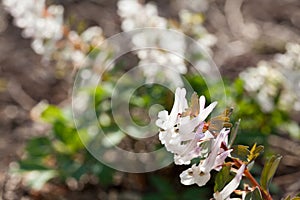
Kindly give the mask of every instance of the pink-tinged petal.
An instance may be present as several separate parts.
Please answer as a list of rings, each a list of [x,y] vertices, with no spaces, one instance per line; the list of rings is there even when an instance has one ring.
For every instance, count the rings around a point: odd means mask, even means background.
[[[220,150],[220,147],[223,140],[226,134],[229,134],[225,131],[221,131],[217,137],[212,148],[212,150],[209,155],[204,161],[202,167],[204,172],[209,172],[213,169],[215,162],[216,159]]]
[[[203,134],[204,137],[204,134],[202,133],[204,125],[204,122],[200,123],[200,124],[197,129],[196,131],[196,135],[201,135],[201,138],[198,139],[201,139]]]
[[[190,140],[194,138],[195,137],[195,133],[194,132],[195,128],[199,125],[199,118],[197,117],[190,120],[191,119],[187,119],[187,120],[185,119],[190,117],[188,116],[186,116],[184,121],[181,121],[181,125],[179,127],[179,133],[182,137],[183,138],[189,137],[188,138],[187,140]]]
[[[207,106],[204,110],[200,111],[200,119],[198,120],[203,121],[204,121],[216,106],[217,104],[217,102],[215,102],[211,103],[208,107]]]
[[[230,152],[233,150],[231,149],[226,151],[225,151],[218,155],[215,161],[214,169],[218,171],[221,169],[223,164],[225,160],[230,154]]]
[[[190,164],[192,159],[199,157],[201,153],[201,147],[200,147],[197,145],[198,141],[196,138],[190,142],[184,145],[179,145],[182,146],[181,150],[178,154],[174,155],[174,160],[176,165],[186,165]]]
[[[245,169],[246,165],[244,163],[239,169],[237,172],[236,176],[225,186],[221,192],[214,193],[214,198],[217,200],[224,200],[230,197],[230,195],[239,185],[243,175],[243,173]]]

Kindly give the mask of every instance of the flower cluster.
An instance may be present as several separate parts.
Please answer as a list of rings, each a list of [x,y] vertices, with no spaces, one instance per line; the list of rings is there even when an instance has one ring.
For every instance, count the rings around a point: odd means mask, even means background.
[[[180,75],[187,73],[187,67],[184,58],[185,53],[187,50],[187,45],[184,37],[182,37],[177,34],[165,34],[159,31],[154,32],[143,32],[135,34],[132,38],[132,42],[134,46],[134,49],[138,49],[137,54],[140,61],[139,64],[142,68],[144,74],[149,82],[152,82],[156,79],[166,74],[170,75],[162,79],[171,79],[171,82],[182,82]],[[192,37],[197,40],[204,50],[211,53],[210,47],[215,44],[215,37],[207,32],[205,28],[202,25],[202,20],[195,20],[194,14],[186,10],[182,10],[180,16],[180,22],[178,23],[159,16],[157,6],[152,3],[141,4],[138,0],[120,0],[118,3],[118,13],[122,20],[122,29],[125,31],[129,31],[141,28],[159,28],[160,30],[169,29],[178,30]],[[191,25],[191,23],[198,24],[191,30],[187,27]],[[154,49],[145,49],[145,47],[157,47]],[[167,66],[173,66],[171,68]]]
[[[248,68],[240,74],[241,79],[243,79],[245,83],[245,88],[250,94],[250,95],[254,96],[264,112],[272,112],[276,106],[281,110],[286,111],[300,111],[300,100],[299,86],[300,52],[300,44],[287,44],[287,52],[284,54],[280,54],[276,55],[274,59],[270,61],[262,61],[258,63],[257,67]],[[277,101],[279,105],[275,105]],[[278,101],[276,100],[278,97]]]
[[[167,150],[174,154],[174,160],[177,165],[183,165],[191,164],[191,161],[195,158],[200,158],[200,162],[197,164],[193,164],[192,167],[180,173],[181,183],[185,185],[197,184],[199,186],[204,186],[211,178],[211,171],[214,170],[218,171],[222,169],[226,158],[229,157],[232,150],[228,146],[228,136],[230,129],[226,128],[222,128],[218,131],[211,131],[208,124],[205,120],[218,103],[214,102],[205,108],[205,97],[201,96],[200,98],[194,93],[192,97],[190,108],[188,105],[186,97],[186,90],[184,89],[177,88],[173,107],[169,115],[167,110],[159,112],[156,124],[160,129],[159,136],[161,143],[164,144]],[[230,195],[238,186],[246,166],[242,164],[234,177],[222,191],[214,193],[214,198],[218,200],[228,199]]]
[[[44,61],[55,60],[60,68],[65,67],[70,64],[76,68],[90,65],[97,69],[102,67],[109,59],[111,51],[107,44],[102,44],[105,39],[101,28],[97,26],[91,27],[79,34],[75,31],[70,30],[64,23],[63,12],[64,14],[64,8],[60,5],[51,5],[47,7],[45,0],[26,0],[22,1],[14,0],[3,0],[3,4],[5,8],[14,18],[14,23],[19,27],[23,29],[23,36],[32,39],[31,48],[38,54],[42,55]],[[100,45],[100,44],[105,45],[105,51],[102,50],[99,54],[91,59],[88,55],[93,49]]]
[[[40,54],[44,54],[45,52],[53,49],[56,41],[60,40],[63,36],[63,7],[59,5],[51,5],[48,7],[45,6],[45,0],[26,0],[22,1],[14,0],[4,0],[3,4],[10,13],[14,18],[14,23],[19,27],[23,29],[23,36],[27,38],[33,38],[32,47],[36,53]]]
[[[148,33],[137,33],[132,37],[132,41],[135,48],[138,49],[137,55],[140,60],[139,64],[141,67],[148,82],[152,82],[156,79],[158,74],[164,75],[165,74],[173,74],[167,77],[174,78],[177,82],[181,80],[178,74],[185,74],[187,71],[182,55],[184,54],[185,44],[183,38],[170,38],[170,35],[163,34],[160,31]],[[158,16],[157,6],[151,3],[143,4],[139,3],[138,0],[120,0],[118,3],[118,13],[122,19],[122,29],[125,31],[130,31],[139,28],[153,28],[168,29],[168,20],[162,17]],[[158,47],[155,49],[143,49],[148,46],[149,47]],[[167,67],[165,67],[171,65],[173,70]],[[167,49],[173,52],[164,51]],[[176,53],[181,55],[175,55]]]

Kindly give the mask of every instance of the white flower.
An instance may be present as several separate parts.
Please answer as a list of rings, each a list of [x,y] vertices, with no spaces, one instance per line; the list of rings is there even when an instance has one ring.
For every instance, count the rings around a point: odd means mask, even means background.
[[[207,131],[204,133],[202,133],[203,124],[201,127],[201,133],[197,133],[196,131],[194,139],[190,142],[185,144],[181,144],[182,148],[180,154],[175,154],[174,157],[174,161],[176,165],[186,165],[190,164],[192,159],[199,157],[202,157],[208,150],[200,145],[204,142],[206,142],[214,138],[214,136],[208,131]]]
[[[190,160],[201,155],[200,143],[212,139],[213,135],[208,131],[202,134],[202,130],[204,123],[204,121],[214,108],[218,102],[211,103],[206,109],[205,106],[205,100],[204,96],[201,96],[198,101],[199,101],[199,108],[197,108],[198,112],[195,116],[183,116],[184,112],[187,110],[188,106],[186,98],[186,90],[184,89],[177,88],[175,94],[175,99],[173,107],[169,116],[166,110],[159,112],[158,116],[158,120],[156,121],[156,125],[161,128],[159,135],[159,138],[162,144],[164,144],[167,150],[175,154],[174,158],[176,164],[190,164]]]
[[[245,169],[246,165],[244,163],[239,169],[236,174],[236,175],[231,181],[231,182],[226,185],[221,192],[218,192],[214,193],[214,199],[217,200],[230,200],[230,195],[239,185],[243,175],[243,173]]]
[[[180,174],[181,182],[182,184],[186,185],[197,184],[198,186],[202,186],[206,184],[210,178],[210,176],[211,178],[210,171],[214,169],[219,170],[227,156],[229,155],[231,150],[223,151],[224,152],[220,151],[222,142],[224,142],[229,132],[229,130],[223,129],[222,130],[217,137],[214,142],[214,144],[210,153],[206,159],[202,160],[198,166],[194,165]]]
[[[144,5],[139,3],[138,0],[120,0],[118,3],[118,11],[119,17],[120,15],[123,20],[122,19],[122,24],[121,26],[124,31],[129,31],[137,28],[152,27],[166,28],[167,27],[167,23],[166,19],[163,18],[158,16],[158,13],[157,8],[154,4],[150,3],[148,3]]]
[[[186,108],[187,110],[188,106],[187,101],[185,97],[186,95],[186,91],[183,87],[183,89],[177,88],[175,93],[175,97],[174,102],[170,115],[168,115],[168,111],[164,110],[164,111],[159,112],[158,116],[158,120],[156,121],[156,125],[162,129],[165,130],[170,129],[174,127],[178,120],[179,114],[183,113]]]
[[[133,50],[138,50],[137,55],[140,60],[139,64],[146,78],[146,82],[151,83],[157,81],[169,81],[183,84],[181,77],[181,74],[185,74],[187,70],[183,57],[185,50],[185,42],[184,38],[178,34],[170,34],[170,32],[164,34],[163,29],[169,28],[167,27],[168,22],[165,18],[158,16],[157,6],[151,3],[142,4],[135,0],[120,0],[118,3],[118,13],[122,19],[122,29],[125,31],[130,31],[139,28],[160,28],[160,31],[142,31],[133,35],[132,38],[132,42],[134,46]],[[148,47],[152,48],[146,50],[144,50]]]

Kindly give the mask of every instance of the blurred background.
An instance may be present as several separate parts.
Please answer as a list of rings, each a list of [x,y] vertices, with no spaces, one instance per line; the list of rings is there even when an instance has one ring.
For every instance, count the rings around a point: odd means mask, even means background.
[[[124,30],[166,23],[168,28],[180,30],[206,46],[224,79],[227,95],[235,109],[232,121],[242,120],[237,142],[250,145],[256,142],[265,145],[265,154],[278,153],[284,156],[274,179],[271,192],[275,199],[300,192],[300,127],[300,0],[237,0],[139,1],[129,0],[121,2],[114,0],[51,0],[40,3],[33,1],[2,0],[0,4],[0,161],[0,192],[2,199],[128,199],[193,199],[210,199],[212,192],[211,188],[185,187],[181,185],[178,176],[184,167],[171,165],[163,169],[145,174],[135,174],[119,172],[100,164],[85,150],[80,142],[74,139],[70,140],[76,133],[70,113],[71,95],[75,72],[80,58],[90,53],[95,38],[101,41]],[[154,102],[149,102],[149,96],[157,96],[156,101],[161,101],[169,110],[172,105],[172,93],[159,87],[148,92],[144,87],[137,93],[143,94],[142,103],[133,102],[131,106],[146,109]],[[145,145],[127,137],[118,139],[117,145],[123,148],[138,151],[153,148],[158,145],[157,139],[153,138]],[[53,27],[60,26],[62,31],[61,35],[48,33],[45,27],[39,28],[39,20],[53,15]],[[205,94],[205,84],[200,77],[186,76],[197,92]],[[125,68],[143,59],[138,55],[129,55],[124,61],[116,63],[116,69]],[[106,91],[108,87],[99,88],[96,104],[105,101],[110,91]],[[137,122],[145,120],[142,109],[132,109]],[[265,159],[262,155],[253,171],[258,177]],[[102,27],[89,32],[89,39],[85,39],[82,33],[90,27]],[[111,71],[105,78],[109,84],[114,81],[113,75],[119,71]],[[108,50],[101,49],[105,58],[101,62],[109,60],[109,47]],[[109,110],[106,115],[101,115],[101,119],[111,118]],[[52,5],[61,5],[51,9],[46,9]],[[154,24],[145,24],[144,19]],[[161,100],[166,95],[170,100]],[[114,124],[107,127],[114,130]],[[93,70],[100,70],[95,66]]]

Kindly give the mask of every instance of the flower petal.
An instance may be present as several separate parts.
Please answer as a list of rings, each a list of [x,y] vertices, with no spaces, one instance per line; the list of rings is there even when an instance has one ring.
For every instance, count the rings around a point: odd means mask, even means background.
[[[204,121],[216,106],[217,104],[217,102],[214,102],[212,103],[207,107],[203,110],[200,110],[200,114],[199,115],[201,116],[199,120],[202,121]]]
[[[236,176],[225,186],[221,192],[214,193],[214,198],[217,200],[223,200],[227,199],[230,195],[239,185],[242,178],[242,176],[246,166],[244,163],[239,169],[237,172]]]

